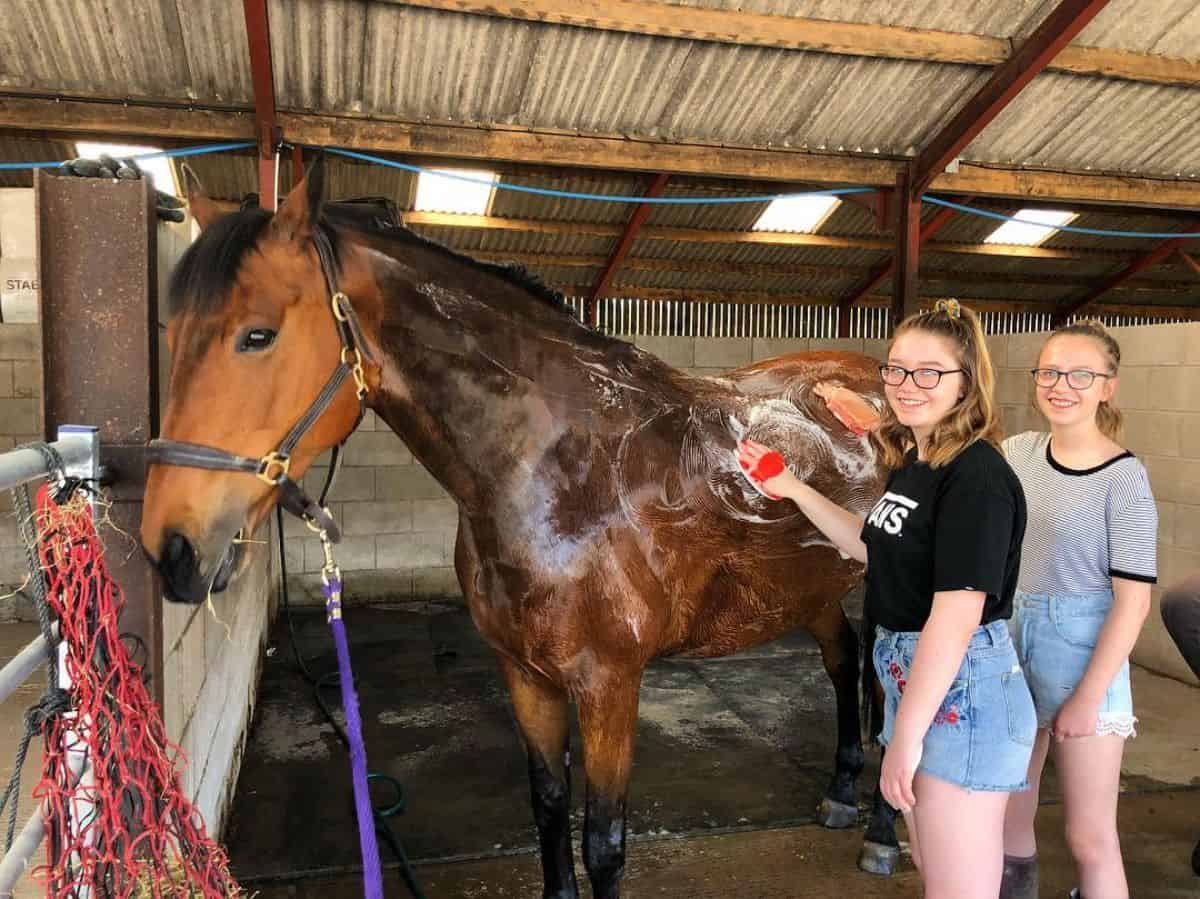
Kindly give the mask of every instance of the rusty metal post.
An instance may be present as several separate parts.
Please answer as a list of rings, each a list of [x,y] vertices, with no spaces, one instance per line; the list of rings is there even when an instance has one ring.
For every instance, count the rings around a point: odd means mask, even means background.
[[[896,236],[896,248],[892,264],[893,286],[891,317],[891,334],[903,319],[917,310],[918,296],[918,272],[921,236],[921,198],[911,191],[911,165],[909,170],[898,175],[896,195],[897,213]]]
[[[109,568],[126,595],[121,628],[144,641],[153,695],[161,705],[163,690],[162,601],[158,581],[136,542],[145,483],[144,445],[158,432],[159,404],[156,219],[150,181],[120,181],[56,176],[39,171],[34,179],[41,286],[43,429],[48,438],[61,424],[87,424],[99,427],[103,462],[115,476],[110,515],[115,528],[102,528]]]

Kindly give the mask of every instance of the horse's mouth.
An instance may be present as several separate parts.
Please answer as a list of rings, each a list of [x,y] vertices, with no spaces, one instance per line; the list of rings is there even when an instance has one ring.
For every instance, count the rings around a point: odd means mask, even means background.
[[[236,569],[239,560],[241,544],[235,539],[229,543],[217,566],[211,585],[211,593],[222,593],[227,587]]]

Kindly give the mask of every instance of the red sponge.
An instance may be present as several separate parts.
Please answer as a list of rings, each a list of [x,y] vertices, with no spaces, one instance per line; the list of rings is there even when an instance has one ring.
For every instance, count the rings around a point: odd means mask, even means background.
[[[771,451],[762,456],[755,468],[748,473],[756,481],[761,482],[779,475],[785,470],[785,463],[782,455],[775,451]]]

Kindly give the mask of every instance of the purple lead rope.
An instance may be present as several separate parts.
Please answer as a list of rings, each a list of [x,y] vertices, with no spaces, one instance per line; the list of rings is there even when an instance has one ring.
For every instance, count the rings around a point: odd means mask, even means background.
[[[328,578],[323,589],[326,600],[327,617],[333,636],[337,653],[341,691],[349,743],[354,795],[364,873],[365,899],[383,899],[381,868],[375,829],[374,815],[368,791],[366,755],[357,695],[355,690],[344,624],[342,617],[341,595],[342,585],[339,576]]]

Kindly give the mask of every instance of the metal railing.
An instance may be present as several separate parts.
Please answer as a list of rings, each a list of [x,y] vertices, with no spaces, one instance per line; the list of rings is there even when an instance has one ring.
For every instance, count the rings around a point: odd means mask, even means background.
[[[730,303],[681,299],[653,299],[631,296],[601,298],[596,305],[597,326],[605,333],[626,338],[645,336],[797,339],[827,339],[837,337],[838,311],[834,304],[795,305],[764,302]],[[1052,312],[980,310],[979,315],[986,334],[997,335],[1050,331],[1052,327]],[[890,308],[875,306],[855,306],[850,308],[849,337],[853,339],[886,339],[890,337]],[[1109,327],[1184,323],[1192,319],[1165,309],[1153,315],[1103,312],[1097,316]],[[570,296],[565,300],[576,317],[582,321],[586,304],[584,296]],[[1071,319],[1092,317],[1085,312]],[[929,308],[925,302],[919,308]]]
[[[97,428],[82,426],[65,426],[58,429],[58,439],[50,445],[63,461],[65,476],[95,482],[99,472],[99,445]],[[10,899],[17,883],[28,868],[31,859],[45,837],[44,809],[38,804],[0,863],[0,899]],[[49,474],[46,458],[38,450],[23,448],[0,454],[0,490],[11,490],[39,480]],[[49,650],[44,635],[39,635],[0,670],[0,701],[5,700],[49,659]],[[72,748],[67,754],[72,780],[76,784],[89,775],[86,752]],[[60,643],[58,647],[59,685],[65,689],[69,684],[65,662],[67,646]],[[71,745],[81,745],[68,734]],[[85,722],[77,722],[76,729],[84,727]],[[57,624],[52,633],[57,638]],[[10,801],[18,801],[19,797],[11,797]]]

